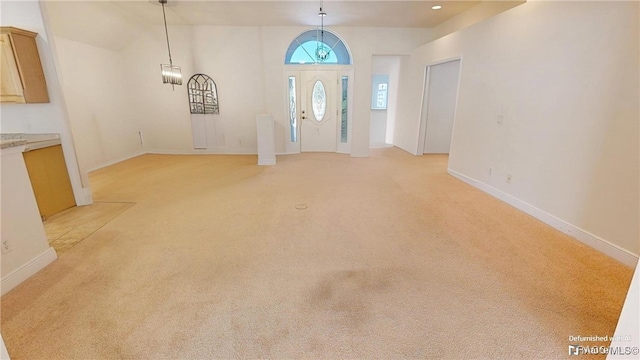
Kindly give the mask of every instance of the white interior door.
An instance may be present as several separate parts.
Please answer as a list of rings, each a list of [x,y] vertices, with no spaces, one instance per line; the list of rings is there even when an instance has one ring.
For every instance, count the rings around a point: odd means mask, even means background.
[[[301,151],[306,152],[335,152],[337,148],[337,135],[338,131],[337,110],[337,71],[301,71],[301,88],[300,111],[301,115],[300,134]]]
[[[431,66],[430,69],[425,101],[427,105],[426,132],[423,153],[449,153],[450,149],[458,88],[458,83],[460,64],[460,60],[453,61]]]

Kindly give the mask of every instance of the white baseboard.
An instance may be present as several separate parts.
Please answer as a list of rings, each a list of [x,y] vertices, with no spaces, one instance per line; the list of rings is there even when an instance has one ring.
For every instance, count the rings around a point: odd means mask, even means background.
[[[211,148],[207,149],[181,150],[150,149],[147,149],[146,153],[152,154],[175,155],[257,155],[257,149],[249,148],[246,149],[242,148],[236,148],[222,149]]]
[[[373,142],[375,143],[370,143],[370,149],[386,148],[390,148],[394,146],[394,145],[386,143]]]
[[[1,335],[0,336],[0,360],[10,360],[10,356],[9,355],[5,344]]]
[[[113,160],[94,166],[87,170],[88,173],[94,171],[128,160],[142,155],[149,154],[172,155],[257,155],[256,151],[252,149],[233,149],[227,150],[205,149],[183,150],[146,149],[148,150],[141,150],[135,153]],[[85,198],[89,200],[90,202],[77,205],[88,205],[92,203],[92,196],[89,189],[89,197],[87,198],[85,193]]]
[[[172,155],[244,155],[258,155],[253,149],[231,149],[228,151],[224,150],[208,149],[180,150],[150,149],[145,150],[141,150],[135,153],[91,167],[87,172],[95,171],[142,155],[149,154]]]
[[[146,153],[143,149],[132,154],[113,160],[102,163],[87,170],[87,173],[107,167],[121,162],[129,159],[137,157]]]
[[[448,173],[457,178],[495,197],[543,222],[589,246],[601,252],[630,267],[635,267],[638,262],[638,255],[631,252],[593,234],[554,216],[525,202],[486,184],[448,168]]]
[[[264,159],[260,160],[259,158],[258,163],[258,165],[262,166],[265,165],[269,166],[272,165],[276,165],[276,159]]]
[[[18,268],[0,280],[0,296],[5,294],[35,274],[57,259],[57,255],[54,249],[51,246],[49,249]]]

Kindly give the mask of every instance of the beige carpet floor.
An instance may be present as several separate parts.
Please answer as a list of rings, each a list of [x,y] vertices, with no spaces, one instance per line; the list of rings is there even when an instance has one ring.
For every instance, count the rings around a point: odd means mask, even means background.
[[[92,173],[90,178],[95,201],[137,203],[62,255],[56,262],[1,298],[2,333],[12,359],[206,359],[219,358],[396,359],[551,359],[568,358],[569,335],[612,335],[633,271],[446,173],[447,156],[413,156],[395,148],[373,150],[371,158],[354,158],[338,154],[304,154],[278,157],[276,167],[257,167],[255,156],[184,156],[144,155]]]

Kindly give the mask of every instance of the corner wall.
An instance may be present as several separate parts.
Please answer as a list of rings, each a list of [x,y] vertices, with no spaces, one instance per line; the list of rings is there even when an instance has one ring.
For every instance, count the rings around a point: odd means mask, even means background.
[[[372,59],[372,74],[388,74],[388,90],[387,109],[383,110],[374,110],[370,109],[370,147],[393,145],[397,107],[399,80],[400,63],[403,56],[379,55],[374,55]],[[373,88],[368,91],[372,92]]]
[[[172,91],[171,86],[161,84],[159,76],[159,63],[167,61],[167,50],[162,27],[150,28],[122,51],[129,82],[136,85],[128,96],[136,98],[136,117],[145,135],[145,149],[149,151],[171,153],[202,153],[193,149],[186,85],[189,77],[196,73],[206,73],[216,82],[219,96],[220,114],[216,116],[216,129],[222,142],[214,152],[257,154],[256,114],[272,114],[275,121],[276,152],[284,152],[288,126],[284,56],[291,41],[307,27],[212,26],[169,26],[174,63],[182,67],[184,84]],[[331,29],[341,36],[350,47],[354,65],[354,103],[352,125],[352,156],[369,156],[369,127],[372,54],[409,54],[413,48],[430,40],[430,31],[425,29],[367,28],[337,27]]]
[[[534,1],[516,7],[485,21],[418,48],[403,69],[403,85],[400,90],[400,113],[396,137],[398,146],[416,155],[425,66],[442,60],[462,56],[462,70],[449,166],[452,173],[500,197],[522,205],[574,236],[599,243],[632,262],[640,251],[640,235],[638,225],[640,188],[639,127],[639,6],[637,2],[542,2]],[[505,180],[511,174],[511,183]]]
[[[1,120],[0,131],[4,133],[59,133],[66,162],[77,205],[91,204],[91,195],[88,183],[83,184],[76,158],[76,151],[70,128],[62,91],[60,86],[52,52],[52,39],[48,35],[39,1],[0,1],[0,21],[3,26],[14,26],[39,33],[36,40],[46,80],[50,102],[39,104],[0,104]]]
[[[61,84],[65,95],[65,101],[76,146],[79,168],[88,184],[87,172],[119,159],[123,159],[143,150],[138,135],[139,122],[135,112],[135,97],[128,93],[137,87],[126,76],[126,66],[120,53],[115,51],[97,47],[61,38],[55,37],[57,54],[58,54]]]

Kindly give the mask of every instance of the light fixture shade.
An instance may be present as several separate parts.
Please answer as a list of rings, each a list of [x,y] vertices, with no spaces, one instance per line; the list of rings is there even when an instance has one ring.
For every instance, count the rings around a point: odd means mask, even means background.
[[[168,83],[174,85],[182,85],[182,80],[181,67],[170,64],[161,64],[162,77],[163,83]]]
[[[323,42],[321,42],[317,44],[316,53],[315,51],[316,59],[317,61],[321,63],[325,62],[328,59],[331,52],[331,49],[326,46],[325,46]]]

